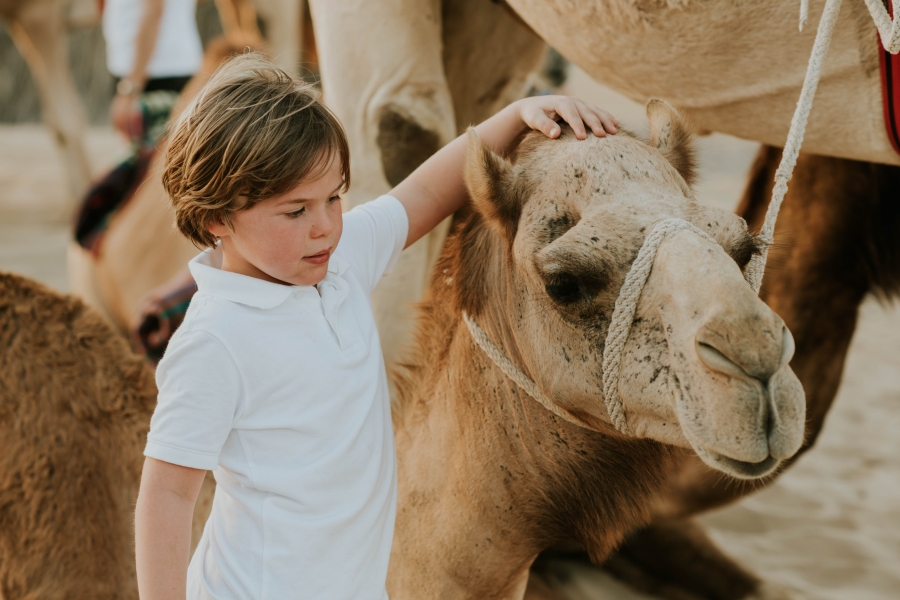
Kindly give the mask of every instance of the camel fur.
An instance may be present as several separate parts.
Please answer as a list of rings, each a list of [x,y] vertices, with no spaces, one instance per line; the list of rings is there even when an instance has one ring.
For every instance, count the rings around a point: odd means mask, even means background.
[[[9,600],[24,598],[61,599],[136,597],[133,543],[133,507],[141,472],[143,447],[155,401],[153,374],[103,319],[76,298],[60,296],[37,284],[7,273],[0,275],[0,451],[0,597]]]
[[[733,214],[699,205],[679,172],[664,156],[689,156],[682,144],[689,136],[680,117],[661,103],[654,105],[653,147],[625,134],[579,142],[569,132],[556,141],[531,133],[516,152],[514,163],[493,154],[471,137],[466,173],[473,209],[457,224],[436,267],[424,301],[415,344],[402,371],[394,414],[399,471],[398,517],[388,582],[391,598],[524,598],[532,563],[541,552],[561,542],[580,548],[596,563],[606,560],[627,534],[648,524],[657,507],[670,503],[668,476],[698,456],[713,468],[739,478],[766,476],[802,444],[803,393],[787,364],[790,343],[780,319],[758,299],[740,274],[755,249],[744,222]],[[683,217],[714,236],[715,244],[686,231],[661,244],[622,359],[628,366],[618,390],[639,437],[624,437],[611,428],[602,397],[600,359],[613,305],[626,273],[652,223],[671,216]],[[584,429],[558,418],[522,392],[477,346],[462,319],[463,311],[476,319],[498,346],[557,404],[593,425]],[[731,366],[704,357],[703,340],[715,345]],[[675,160],[687,172],[688,160]]]
[[[136,598],[133,518],[150,418],[157,402],[153,371],[143,359],[133,354],[125,339],[112,329],[108,322],[77,297],[60,295],[41,285],[12,274],[0,273],[0,404],[0,599],[85,600]],[[194,511],[192,546],[196,545],[211,507],[214,482],[208,475]]]

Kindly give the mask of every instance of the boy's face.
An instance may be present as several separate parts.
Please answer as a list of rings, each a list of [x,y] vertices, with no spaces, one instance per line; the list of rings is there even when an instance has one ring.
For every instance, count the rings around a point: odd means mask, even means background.
[[[220,239],[224,257],[222,266],[224,270],[283,284],[300,285],[314,285],[323,280],[327,272],[328,262],[340,239],[342,231],[342,210],[339,192],[343,185],[340,161],[333,158],[328,169],[318,180],[301,182],[298,186],[283,195],[261,201],[248,209],[235,212],[231,216],[233,231],[222,223],[211,224],[209,230]]]

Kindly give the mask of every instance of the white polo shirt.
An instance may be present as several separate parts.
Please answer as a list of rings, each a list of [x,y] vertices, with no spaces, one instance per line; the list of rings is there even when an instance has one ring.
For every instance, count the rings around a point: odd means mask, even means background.
[[[199,287],[180,328],[173,337],[157,370],[158,404],[152,419],[145,455],[177,465],[213,470],[217,485],[212,512],[188,571],[188,598],[383,600],[396,510],[396,471],[388,386],[369,294],[381,277],[393,267],[406,241],[408,226],[406,211],[396,198],[385,196],[345,213],[343,235],[329,263],[327,275],[316,287],[281,285],[217,269],[218,253],[203,252],[188,265]]]

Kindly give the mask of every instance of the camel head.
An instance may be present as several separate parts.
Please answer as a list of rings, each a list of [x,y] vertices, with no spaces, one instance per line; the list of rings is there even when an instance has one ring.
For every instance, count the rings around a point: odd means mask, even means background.
[[[626,419],[628,434],[694,450],[707,465],[740,479],[768,475],[800,448],[804,429],[805,405],[803,389],[788,364],[795,348],[784,322],[755,295],[741,274],[757,247],[743,219],[731,213],[699,204],[688,186],[692,178],[691,130],[676,111],[661,101],[648,102],[651,130],[648,142],[626,133],[580,141],[568,130],[556,141],[534,132],[525,137],[511,160],[492,154],[471,131],[465,174],[475,213],[460,227],[458,260],[463,262],[452,272],[458,308],[479,323],[493,342],[556,406],[596,430],[616,435],[603,393],[603,354],[619,291],[648,234],[662,221],[678,217],[691,225],[666,237],[658,247],[622,348],[618,381],[614,388]]]

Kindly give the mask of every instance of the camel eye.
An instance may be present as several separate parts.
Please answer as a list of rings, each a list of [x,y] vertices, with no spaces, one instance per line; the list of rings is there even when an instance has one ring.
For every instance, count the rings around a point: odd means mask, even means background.
[[[556,301],[565,304],[569,304],[581,299],[584,297],[583,291],[581,286],[576,278],[567,274],[561,274],[554,277],[546,286],[547,293]]]
[[[755,237],[748,235],[733,244],[728,252],[735,261],[740,269],[743,271],[753,256],[761,252],[761,244]]]

